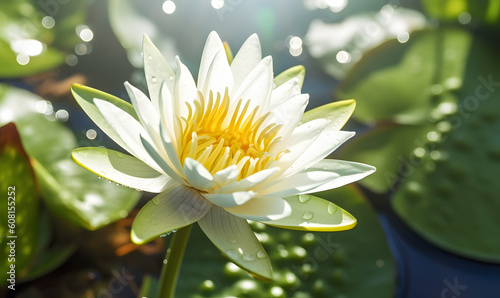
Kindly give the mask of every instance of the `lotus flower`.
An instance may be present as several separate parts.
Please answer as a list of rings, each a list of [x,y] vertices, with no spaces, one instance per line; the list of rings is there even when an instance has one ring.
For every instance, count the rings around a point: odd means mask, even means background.
[[[324,231],[346,230],[353,227],[357,222],[350,214],[330,202],[307,194],[339,187],[365,177],[376,170],[370,165],[324,158],[355,134],[340,130],[354,110],[355,102],[351,100],[332,103],[304,113],[309,98],[308,94],[300,94],[305,70],[299,66],[286,71],[274,79],[271,56],[262,58],[259,39],[255,34],[249,37],[233,59],[229,59],[224,46],[216,32],[209,34],[203,53],[196,83],[187,67],[176,57],[175,72],[150,40],[145,36],[143,47],[144,64],[149,96],[127,82],[125,86],[132,104],[100,91],[79,85],[71,86],[74,96],[85,111],[102,130],[131,155],[103,148],[80,148],[73,151],[73,160],[100,176],[120,184],[140,190],[159,194],[141,209],[133,223],[131,238],[136,243],[144,243],[171,231],[197,222],[209,239],[232,261],[254,275],[264,279],[272,279],[272,270],[269,258],[248,224],[248,220],[259,221],[271,225],[290,229]]]

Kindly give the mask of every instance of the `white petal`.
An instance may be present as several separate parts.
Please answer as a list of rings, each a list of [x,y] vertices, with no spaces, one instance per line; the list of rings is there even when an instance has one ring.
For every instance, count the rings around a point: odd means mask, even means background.
[[[249,108],[251,112],[256,106],[260,106],[259,113],[258,115],[262,115],[267,111],[273,86],[273,71],[272,58],[269,56],[261,60],[257,66],[253,69],[243,81],[237,90],[233,89],[234,92],[230,96],[233,104],[242,98],[244,107],[247,100],[251,100]]]
[[[214,204],[223,207],[229,207],[241,205],[245,203],[256,195],[256,193],[252,191],[242,191],[226,194],[213,194],[207,193],[203,194],[204,197]]]
[[[186,185],[187,184],[181,176],[174,170],[174,166],[170,164],[168,160],[161,156],[157,149],[151,141],[146,139],[142,134],[140,137],[141,142],[147,153],[154,161],[160,168],[162,172],[163,172],[169,176],[174,179],[179,183]]]
[[[294,78],[289,80],[272,91],[271,100],[269,108],[271,110],[284,103],[296,96],[301,94],[301,92],[298,78]]]
[[[168,164],[181,176],[184,176],[184,170],[180,162],[178,154],[167,130],[162,123],[161,125],[160,123],[160,134],[161,138],[162,146],[164,150]]]
[[[178,175],[183,176],[184,172],[176,152],[170,138],[168,131],[164,128],[164,124],[160,124],[160,119],[158,111],[144,93],[143,93],[138,89],[126,82],[125,85],[140,120],[143,126],[146,130],[154,145],[158,154]]]
[[[238,191],[242,191],[251,190],[267,180],[270,177],[274,174],[280,170],[277,166],[273,168],[267,169],[260,171],[245,178],[239,181],[234,182],[221,187],[214,190],[214,193],[230,193]]]
[[[193,223],[201,219],[211,209],[212,204],[208,201],[195,189],[172,182],[166,190],[148,202],[139,212],[133,222],[132,227],[131,238],[134,243],[141,244],[150,241],[159,236],[166,233]]]
[[[283,199],[279,197],[271,197],[261,198],[257,197],[253,198],[246,203],[238,206],[230,207],[225,208],[226,211],[233,213],[233,214],[246,219],[258,221],[262,221],[275,220],[283,218],[290,215],[292,211],[290,205]]]
[[[263,279],[268,280],[272,280],[272,269],[270,261],[264,249],[256,237],[246,220],[233,216],[219,207],[213,206],[206,216],[199,220],[198,223],[202,230],[218,249],[233,262],[244,269]]]
[[[173,92],[174,88],[174,81],[175,73],[159,51],[152,42],[145,34],[143,42],[144,69],[150,97],[155,107],[159,107],[160,87],[164,83],[167,85],[169,92]]]
[[[290,136],[282,140],[273,150],[273,154],[277,154],[284,150],[288,150],[288,152],[282,155],[276,164],[276,165],[280,167],[282,173],[286,171],[318,137],[326,126],[328,125],[328,121],[325,119],[317,119],[294,128],[295,129]]]
[[[216,32],[212,31],[209,35],[205,44],[202,55],[200,65],[198,76],[197,87],[198,85],[199,91],[206,83],[206,79],[209,78],[207,75],[208,74],[214,59],[219,52],[225,52],[222,41]],[[227,65],[227,58],[225,58]]]
[[[277,181],[269,182],[260,186],[257,190],[259,197],[265,197],[272,196],[285,197],[304,193],[308,193],[312,190],[324,184],[340,177],[339,173],[322,171],[307,171],[306,171],[295,174]]]
[[[141,141],[141,135],[147,135],[145,130],[138,121],[129,114],[107,101],[95,98],[94,102],[97,107],[103,116],[112,128],[128,147],[127,150],[133,155],[147,164],[151,167],[159,172],[162,172],[161,168],[156,164],[146,151]]]
[[[376,168],[372,166],[360,163],[340,160],[325,159],[319,162],[313,166],[307,169],[307,171],[328,171],[337,173],[341,176],[333,180],[309,191],[308,193],[318,192],[339,187],[359,180],[375,172]]]
[[[245,78],[251,71],[260,62],[262,58],[260,41],[257,34],[252,34],[244,43],[234,58],[231,64],[231,69],[234,76],[234,87],[238,88]]]
[[[218,187],[221,187],[228,184],[236,181],[239,175],[239,170],[237,166],[236,165],[232,165],[230,166],[217,172],[213,175],[215,185]]]
[[[299,194],[312,193],[339,187],[361,179],[374,172],[375,168],[371,166],[359,163],[337,160],[323,160],[314,166],[294,175],[280,180],[273,183],[268,183],[259,187],[259,196],[280,196],[285,197]]]
[[[214,183],[213,178],[209,171],[199,162],[191,158],[186,158],[184,161],[185,176],[189,184],[195,188],[204,191],[208,191],[214,187]]]
[[[77,163],[100,176],[125,186],[144,191],[156,193],[162,192],[171,178],[156,171],[135,157],[121,153],[116,151],[103,148],[79,148],[72,151],[72,157]]]
[[[297,126],[289,136],[283,140],[273,148],[272,154],[276,154],[287,149],[291,152],[283,155],[282,159],[286,156],[290,154],[294,160],[320,135],[324,128],[328,125],[328,121],[325,119],[319,118],[321,119],[316,119],[304,124]]]
[[[227,58],[225,51],[221,49],[215,56],[209,68],[205,79],[203,85],[198,85],[198,89],[201,91],[205,98],[209,97],[211,90],[215,97],[218,92],[222,97],[225,93],[225,89],[232,90],[233,86],[233,77]]]
[[[141,122],[143,127],[147,130],[150,135],[154,133],[158,135],[158,130],[160,121],[158,109],[154,107],[153,103],[149,99],[144,93],[135,87],[130,84],[129,82],[125,82],[125,86],[132,103],[137,114]]]
[[[278,132],[277,137],[281,137],[284,139],[286,139],[298,125],[309,100],[309,94],[301,94],[296,96],[276,107],[272,111],[271,117],[268,118],[265,123],[262,127],[266,127],[266,123],[274,123],[279,125],[283,125],[283,128]]]
[[[176,128],[174,124],[174,119],[175,115],[174,110],[174,105],[172,95],[165,83],[163,83],[160,92],[159,106],[160,116],[161,122],[165,127],[168,130],[169,134],[174,141],[177,139]]]
[[[338,131],[333,127],[328,127],[323,130],[319,137],[305,150],[289,168],[285,171],[284,176],[288,176],[298,172],[311,166],[315,164],[327,156],[336,149],[342,144],[349,139],[355,135],[355,132],[342,131]]]
[[[177,67],[175,82],[174,97],[174,111],[177,116],[187,117],[188,113],[188,109],[185,103],[192,104],[197,98],[197,89],[193,78],[188,68],[176,57]]]

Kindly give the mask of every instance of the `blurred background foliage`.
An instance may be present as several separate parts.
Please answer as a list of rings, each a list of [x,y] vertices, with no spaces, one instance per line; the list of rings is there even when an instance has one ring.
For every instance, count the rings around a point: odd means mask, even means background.
[[[78,107],[68,91],[71,83],[82,83],[126,99],[122,83],[127,80],[145,90],[141,52],[143,35],[147,33],[170,62],[176,54],[196,74],[206,36],[214,29],[235,51],[252,32],[260,35],[264,55],[273,55],[275,74],[300,63],[307,68],[303,91],[311,95],[309,109],[340,99],[356,98],[358,108],[345,129],[357,131],[357,136],[332,156],[375,165],[378,172],[360,181],[360,186],[350,186],[318,194],[352,213],[359,220],[356,229],[338,233],[309,233],[286,231],[251,223],[272,259],[276,279],[271,283],[258,282],[221,256],[198,229],[194,229],[182,269],[178,297],[452,297],[494,297],[500,294],[500,233],[500,197],[496,174],[500,173],[500,43],[500,0],[378,0],[372,1],[352,0],[254,1],[232,0],[191,1],[137,0],[82,1],[70,0],[0,1],[0,184],[3,190],[16,184],[18,251],[16,257],[17,291],[3,290],[8,297],[153,297],[168,236],[140,247],[129,241],[130,226],[137,209],[152,197],[103,180],[76,165],[69,156],[75,147],[102,146],[119,150]],[[7,204],[0,206],[1,234],[7,235]],[[0,262],[0,284],[5,286],[9,263],[4,256]],[[1,253],[7,254],[5,236],[0,241]]]

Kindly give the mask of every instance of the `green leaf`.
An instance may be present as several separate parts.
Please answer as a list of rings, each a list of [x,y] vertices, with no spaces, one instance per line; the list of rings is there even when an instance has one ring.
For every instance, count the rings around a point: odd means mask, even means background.
[[[26,150],[31,159],[44,201],[52,212],[67,220],[87,229],[94,230],[126,216],[137,202],[140,194],[133,190],[117,186],[104,180],[100,180],[93,174],[82,168],[71,160],[71,151],[78,146],[73,133],[60,123],[48,120],[45,116],[36,112],[36,106],[42,99],[29,92],[5,86],[0,84],[0,109],[7,112],[0,114],[0,123],[14,120],[19,129],[20,135]]]
[[[89,117],[98,125],[101,130],[120,146],[127,149],[127,146],[119,136],[108,123],[94,103],[94,99],[96,98],[110,102],[130,115],[139,121],[138,117],[132,105],[129,103],[119,98],[99,90],[89,87],[77,84],[73,84],[71,88],[73,95],[78,103]]]
[[[277,87],[293,78],[298,78],[299,80],[299,88],[302,89],[303,84],[305,76],[305,70],[304,66],[300,65],[297,65],[286,70],[281,73],[274,78],[274,82],[276,86]]]
[[[47,1],[17,0],[19,1],[0,1],[0,32],[10,32],[0,36],[0,78],[11,78],[28,76],[53,69],[65,61],[67,51],[73,52],[76,45],[82,42],[81,38],[75,33],[75,27],[85,23],[88,1],[55,2]],[[42,20],[45,15],[53,17],[55,21],[55,26],[49,29],[44,27]]]
[[[442,119],[436,125],[429,140],[423,147],[425,151],[420,162],[414,166],[413,172],[407,176],[394,196],[393,206],[397,214],[412,228],[425,239],[441,248],[461,256],[487,262],[500,262],[500,239],[497,228],[500,224],[499,212],[500,208],[500,186],[497,175],[500,171],[500,100],[499,87],[500,71],[491,65],[498,65],[500,61],[496,47],[490,47],[479,38],[475,38],[467,62],[467,71],[464,81],[464,88],[458,95],[457,112]]]
[[[441,29],[432,31],[425,31],[413,34],[407,43],[402,44],[396,41],[390,41],[366,54],[348,74],[336,93],[339,98],[355,98],[358,106],[354,117],[363,122],[382,121],[393,121],[403,124],[412,124],[425,123],[428,119],[430,113],[439,106],[456,100],[456,92],[461,88],[464,81],[465,65],[472,41],[472,36],[465,31],[453,29]]]
[[[18,63],[16,53],[10,50],[10,46],[7,42],[0,40],[0,62],[3,65],[0,68],[0,78],[10,78],[23,77],[29,75],[38,73],[49,70],[59,65],[65,61],[65,56],[62,52],[58,51],[53,48],[48,48],[40,55],[29,57],[29,63],[26,65],[22,65]]]
[[[376,172],[358,182],[364,186],[375,192],[382,193],[389,191],[395,184],[402,181],[409,171],[413,169],[412,163],[419,162],[419,158],[412,152],[418,147],[420,147],[427,142],[426,134],[431,130],[432,126],[418,125],[381,125],[368,132],[357,137],[352,141],[341,147],[338,153],[341,159],[352,160],[359,162],[367,163],[377,168]]]
[[[350,214],[333,203],[311,195],[297,195],[285,198],[284,198],[290,205],[292,209],[291,215],[283,219],[271,221],[262,221],[266,224],[277,227],[295,230],[310,231],[340,231],[352,229],[356,224],[356,219]]]
[[[38,257],[35,263],[26,276],[23,277],[23,282],[24,282],[36,279],[54,270],[63,264],[76,250],[78,246],[75,244],[70,245],[53,247],[44,252],[40,257]]]
[[[461,14],[469,13],[475,23],[480,22],[486,24],[493,24],[497,26],[500,25],[500,3],[496,0],[424,0],[422,3],[424,8],[432,17],[442,21],[451,21],[458,23],[464,16]]]
[[[22,271],[32,260],[36,252],[38,239],[37,230],[39,214],[36,185],[34,174],[14,123],[10,123],[0,128],[0,162],[2,169],[0,176],[0,186],[3,198],[0,207],[0,235],[1,233],[0,244],[2,255],[0,262],[0,285],[13,283],[7,281],[13,275],[14,283],[21,275]]]
[[[343,127],[353,113],[357,103],[353,100],[343,100],[323,105],[312,110],[305,112],[301,120],[301,123],[305,123],[318,118],[323,118],[329,120],[329,125],[339,130]]]

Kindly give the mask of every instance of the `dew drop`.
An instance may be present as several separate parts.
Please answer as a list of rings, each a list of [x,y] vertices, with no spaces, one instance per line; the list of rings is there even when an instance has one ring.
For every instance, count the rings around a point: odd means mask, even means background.
[[[151,80],[154,84],[155,83],[157,82],[157,79],[154,75]]]
[[[172,75],[171,75],[168,77],[170,81],[173,81],[174,80],[174,76]]]
[[[152,60],[152,56],[150,55],[148,55],[148,59],[151,60]]]
[[[238,258],[238,253],[234,250],[229,250],[225,251],[225,253],[229,258],[236,259]]]
[[[164,259],[163,262],[163,264],[167,264],[168,260],[167,262],[167,259]]]
[[[328,213],[332,215],[336,213],[338,210],[338,206],[337,206],[334,204],[330,202],[328,205],[327,209]]]
[[[299,200],[301,203],[305,203],[309,201],[311,198],[311,196],[307,195],[299,195]]]
[[[127,210],[123,210],[119,211],[119,215],[122,219],[123,218],[127,217],[128,213]]]
[[[246,253],[244,255],[243,253],[242,259],[245,261],[250,262],[255,260],[255,256],[254,256],[250,254]]]
[[[257,255],[257,258],[262,259],[266,258],[266,254],[263,250],[259,250],[256,255]]]
[[[308,211],[304,212],[304,213],[302,217],[305,220],[309,220],[313,218],[314,214],[312,212]]]

